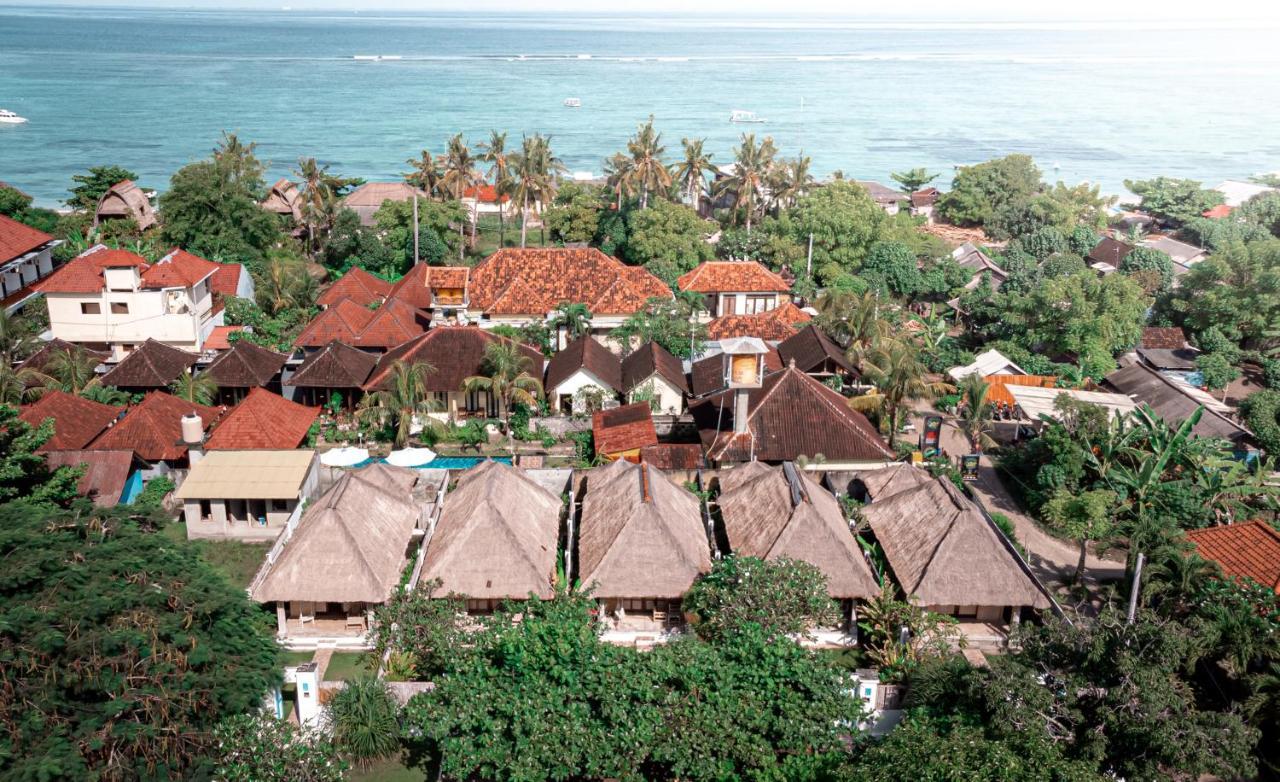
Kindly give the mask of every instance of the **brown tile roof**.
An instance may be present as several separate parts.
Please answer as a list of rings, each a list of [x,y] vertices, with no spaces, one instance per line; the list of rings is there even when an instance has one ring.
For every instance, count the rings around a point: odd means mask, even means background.
[[[359,216],[362,225],[372,226],[376,224],[375,214],[385,201],[408,202],[416,195],[424,200],[428,198],[426,193],[411,186],[404,182],[368,182],[356,188],[343,198],[342,206],[355,212]]]
[[[317,297],[316,303],[321,306],[331,306],[345,297],[363,307],[382,302],[391,292],[392,284],[359,267],[352,267]]]
[[[536,378],[542,378],[545,357],[534,348],[484,330],[476,326],[444,326],[434,328],[422,335],[389,351],[380,358],[365,385],[365,389],[378,389],[390,376],[394,363],[400,359],[410,363],[425,362],[435,369],[427,377],[428,390],[442,392],[460,391],[465,378],[482,374],[485,366],[484,350],[489,343],[500,342],[518,344],[521,353],[530,360],[529,374]]]
[[[700,360],[691,364],[690,381],[690,391],[693,396],[699,397],[725,389],[724,368],[724,354],[717,354]],[[764,357],[765,374],[781,370],[784,365],[777,350],[771,347]]]
[[[806,372],[815,372],[828,361],[832,361],[848,373],[855,373],[855,369],[847,359],[843,350],[814,324],[811,323],[796,334],[780,343],[777,348],[779,356],[784,363],[794,360],[797,367]]]
[[[548,363],[546,374],[546,389],[550,392],[557,388],[580,369],[587,371],[607,387],[619,393],[623,392],[621,363],[618,357],[590,335],[579,337],[553,356]]]
[[[613,455],[657,444],[658,440],[652,417],[651,409],[647,401],[594,412],[592,425],[595,449],[600,454]]]
[[[406,274],[391,287],[389,297],[397,299],[419,309],[430,309],[433,305],[432,292],[443,289],[466,290],[470,271],[469,267],[439,266],[431,266],[424,264],[418,264],[410,269]]]
[[[197,362],[197,355],[149,338],[102,377],[103,384],[116,387],[153,389],[166,388]]]
[[[1108,264],[1118,269],[1126,256],[1134,249],[1132,245],[1107,237],[1102,239],[1087,255],[1086,259],[1091,262]]]
[[[98,293],[104,289],[103,269],[118,267],[146,267],[146,261],[142,257],[127,251],[106,248],[102,245],[97,245],[81,254],[64,265],[44,280],[37,283],[37,289],[46,293]]]
[[[913,192],[910,195],[911,205],[916,208],[932,205],[940,198],[941,194],[937,188],[931,187]]]
[[[622,393],[628,393],[656,374],[668,381],[676,388],[686,393],[689,393],[689,385],[681,361],[656,342],[648,342],[622,359]]]
[[[737,292],[771,292],[786,293],[791,289],[782,277],[754,261],[707,261],[679,277],[677,283],[680,290],[702,293]]]
[[[708,325],[708,339],[719,340],[747,336],[770,341],[780,341],[797,334],[796,324],[805,323],[812,319],[810,315],[802,311],[792,303],[787,302],[772,310],[763,313],[747,315],[726,315],[713,319]]]
[[[82,466],[84,471],[77,484],[77,493],[92,500],[98,507],[112,507],[117,505],[123,494],[133,462],[133,452],[125,450],[59,450],[45,453],[46,463],[50,469],[66,466]]]
[[[89,350],[70,342],[55,338],[46,342],[38,349],[24,360],[20,365],[20,369],[30,369],[38,371],[44,371],[51,357],[58,352],[82,350],[88,355],[96,358],[100,362],[104,361],[110,357],[109,352]]]
[[[1200,556],[1218,563],[1226,576],[1238,578],[1249,578],[1280,593],[1280,533],[1264,520],[1255,520],[1248,522],[1188,531],[1185,536],[1196,545]]]
[[[351,342],[354,346],[363,348],[386,349],[399,345],[425,332],[430,320],[430,315],[396,299],[389,299],[373,311],[373,316],[355,336]]]
[[[671,291],[661,280],[639,267],[630,267],[594,248],[569,248],[523,249],[509,248],[497,251],[471,270],[469,291],[471,308],[495,315],[545,315],[563,302],[584,303],[594,315],[630,315],[641,309],[650,297],[671,298]]]
[[[270,382],[282,369],[288,357],[245,340],[238,340],[235,345],[220,355],[206,368],[202,374],[212,379],[221,387],[238,387],[243,388],[263,386]]]
[[[311,425],[319,415],[320,407],[308,407],[286,400],[281,396],[261,388],[253,388],[241,403],[227,413],[207,438],[205,446],[211,450],[240,450],[263,449],[285,450],[299,447],[303,442]]]
[[[376,356],[343,343],[334,341],[308,356],[289,379],[288,384],[295,387],[342,388],[361,388],[379,360]]]
[[[893,459],[895,455],[864,415],[849,408],[843,396],[792,366],[764,377],[761,388],[749,391],[747,432],[734,434],[734,390],[726,390],[690,405],[709,459],[720,462],[771,461],[793,461],[802,456],[813,457],[820,453],[830,461],[881,461]]]
[[[1147,327],[1143,329],[1139,348],[1149,349],[1182,350],[1186,345],[1186,337],[1181,327]]]
[[[54,419],[54,434],[38,451],[43,452],[53,450],[82,449],[109,427],[123,411],[123,407],[102,404],[58,390],[51,390],[44,393],[39,400],[22,408],[19,418],[34,427],[38,426],[46,419]]]
[[[154,264],[146,267],[141,276],[141,287],[148,289],[189,288],[218,272],[222,266],[179,249],[175,249]]]
[[[374,317],[373,311],[349,299],[342,299],[319,313],[302,331],[294,341],[296,347],[320,347],[336,340],[350,344],[354,343],[358,335]]]
[[[215,326],[206,339],[203,346],[205,350],[225,351],[230,349],[232,345],[229,338],[231,334],[238,332],[244,331],[245,327],[241,325],[231,326],[222,325],[224,326]]]
[[[220,263],[209,283],[213,294],[224,297],[232,297],[238,295],[240,277],[242,273],[246,273],[241,264],[231,263]]]
[[[702,448],[699,444],[667,443],[646,446],[641,449],[640,458],[642,462],[661,470],[695,470],[706,466]]]
[[[202,406],[160,391],[148,392],[142,402],[128,409],[123,418],[90,445],[90,450],[129,450],[145,461],[177,460],[186,455],[187,447],[182,442],[181,417],[193,412],[201,416],[206,430],[224,412],[224,408]]]
[[[17,221],[4,215],[0,215],[0,264],[17,258],[37,249],[54,240],[52,236]]]

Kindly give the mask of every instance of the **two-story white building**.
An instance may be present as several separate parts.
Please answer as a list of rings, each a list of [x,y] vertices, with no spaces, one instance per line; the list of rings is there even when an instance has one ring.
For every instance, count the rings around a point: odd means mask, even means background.
[[[76,258],[38,285],[47,302],[52,337],[111,353],[111,361],[118,361],[149,338],[187,351],[200,352],[213,327],[222,323],[222,313],[214,313],[211,278],[221,265],[176,249],[153,265],[134,253],[97,245]]]
[[[54,268],[53,249],[62,243],[52,236],[0,214],[0,304],[10,313],[18,310],[36,291],[35,283],[53,273]]]
[[[771,311],[790,301],[790,287],[782,277],[754,261],[741,260],[737,261],[714,261],[704,262],[678,279],[679,290],[696,292],[705,298],[706,319],[729,315],[752,315]]]

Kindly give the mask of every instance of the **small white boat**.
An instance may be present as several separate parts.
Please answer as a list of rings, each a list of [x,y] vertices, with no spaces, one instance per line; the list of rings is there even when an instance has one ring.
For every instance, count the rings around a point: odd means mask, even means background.
[[[765,123],[766,119],[757,116],[755,112],[735,109],[731,113],[730,121],[734,123],[754,124]]]
[[[582,102],[580,98],[575,97],[565,98],[563,104],[565,107],[574,108],[579,108],[582,106]]]
[[[0,109],[0,123],[9,124],[17,124],[26,123],[28,120],[11,111],[3,109]]]
[[[371,61],[376,62],[401,60],[403,56],[397,55],[356,55],[352,58],[357,61]]]

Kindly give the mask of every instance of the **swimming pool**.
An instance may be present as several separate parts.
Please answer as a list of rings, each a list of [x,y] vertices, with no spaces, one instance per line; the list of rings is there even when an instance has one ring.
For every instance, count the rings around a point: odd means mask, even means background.
[[[465,470],[491,458],[495,461],[507,464],[512,464],[512,457],[472,457],[438,456],[429,463],[415,467],[414,469],[438,469]],[[371,458],[351,466],[350,469],[359,469],[377,463],[386,463],[384,458]]]

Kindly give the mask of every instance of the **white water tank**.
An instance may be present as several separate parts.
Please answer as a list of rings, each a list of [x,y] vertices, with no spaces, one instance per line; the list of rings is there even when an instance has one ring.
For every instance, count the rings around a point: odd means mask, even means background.
[[[183,443],[189,446],[198,445],[203,442],[203,424],[202,419],[197,413],[193,412],[183,416],[181,420],[181,431]]]

